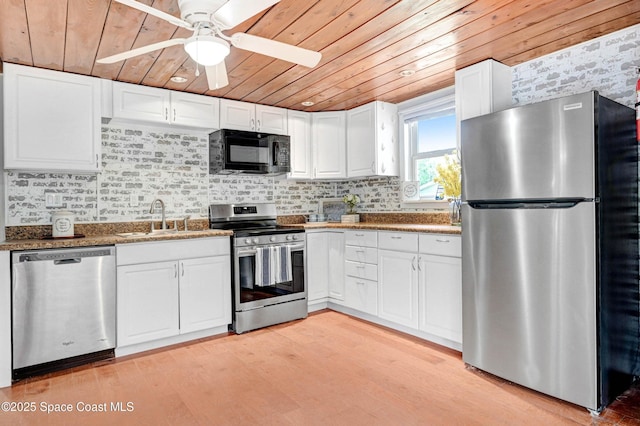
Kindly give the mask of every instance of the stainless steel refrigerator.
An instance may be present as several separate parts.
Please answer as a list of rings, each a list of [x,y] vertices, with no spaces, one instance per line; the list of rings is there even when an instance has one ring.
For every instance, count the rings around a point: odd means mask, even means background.
[[[638,259],[638,155],[633,110],[601,96],[595,91],[501,111],[461,122],[461,143],[463,202],[462,210],[463,320],[463,359],[465,363],[508,380],[598,412],[629,386],[638,371],[640,337]]]

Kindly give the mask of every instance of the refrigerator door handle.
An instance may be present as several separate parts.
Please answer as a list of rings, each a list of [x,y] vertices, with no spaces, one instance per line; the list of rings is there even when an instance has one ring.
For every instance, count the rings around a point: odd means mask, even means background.
[[[469,201],[468,205],[475,209],[555,209],[570,208],[574,207],[580,203],[587,202],[598,202],[598,199],[591,199],[581,198],[579,199],[555,200],[523,200],[501,201]]]

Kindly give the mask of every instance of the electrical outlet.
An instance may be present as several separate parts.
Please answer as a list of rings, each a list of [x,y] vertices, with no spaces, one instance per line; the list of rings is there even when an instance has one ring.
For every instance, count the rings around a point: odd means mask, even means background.
[[[50,207],[55,208],[60,207],[64,207],[63,201],[62,198],[62,194],[54,193],[45,193],[45,207]]]
[[[129,206],[132,207],[138,207],[139,205],[139,201],[138,196],[134,194],[130,194]]]

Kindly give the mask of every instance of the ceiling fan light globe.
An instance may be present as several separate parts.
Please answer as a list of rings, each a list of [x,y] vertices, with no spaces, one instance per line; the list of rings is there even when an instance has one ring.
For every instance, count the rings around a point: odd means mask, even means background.
[[[216,65],[223,61],[230,52],[229,44],[224,40],[214,37],[208,36],[206,37],[197,37],[192,40],[188,41],[184,44],[184,49],[194,61],[204,66],[211,66]]]

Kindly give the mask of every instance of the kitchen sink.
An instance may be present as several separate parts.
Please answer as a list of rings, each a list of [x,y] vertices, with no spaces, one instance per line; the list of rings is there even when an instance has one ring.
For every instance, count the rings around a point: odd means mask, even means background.
[[[120,233],[116,233],[115,235],[126,238],[152,236],[156,235],[175,234],[179,232],[179,231],[172,229],[167,229],[163,230],[154,230],[150,232],[138,232]]]

